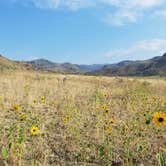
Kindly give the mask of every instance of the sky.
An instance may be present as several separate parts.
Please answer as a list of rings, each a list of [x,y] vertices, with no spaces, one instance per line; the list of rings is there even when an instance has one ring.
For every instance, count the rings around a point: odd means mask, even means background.
[[[166,50],[166,0],[84,0],[0,0],[0,53],[11,59],[18,60],[31,60],[40,58],[44,58],[56,62],[68,62],[78,64],[89,64],[116,63],[125,60],[141,60],[148,59],[155,56],[161,56]]]

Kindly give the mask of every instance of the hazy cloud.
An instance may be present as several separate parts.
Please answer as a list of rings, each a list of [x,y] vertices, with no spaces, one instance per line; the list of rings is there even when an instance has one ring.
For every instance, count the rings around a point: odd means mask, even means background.
[[[128,59],[135,59],[136,56],[139,59],[147,59],[149,57],[158,56],[163,54],[166,50],[166,39],[151,39],[153,40],[149,40],[141,41],[137,42],[130,46],[126,48],[121,49],[117,49],[109,51],[105,53],[105,56],[110,58],[113,59],[118,59],[116,58],[121,57],[123,60]]]
[[[162,19],[166,20],[166,10],[158,10],[154,12],[153,15],[155,18]]]

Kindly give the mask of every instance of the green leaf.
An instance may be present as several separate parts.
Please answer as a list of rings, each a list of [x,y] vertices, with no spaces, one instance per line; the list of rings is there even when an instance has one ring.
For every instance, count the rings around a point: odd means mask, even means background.
[[[2,147],[1,154],[3,159],[6,159],[8,154],[7,149],[4,147]]]
[[[18,145],[19,144],[22,144],[23,140],[22,136],[21,138],[20,136],[17,140]]]
[[[166,157],[163,155],[159,153],[156,155],[156,158],[158,162],[159,166],[164,166],[166,163]]]

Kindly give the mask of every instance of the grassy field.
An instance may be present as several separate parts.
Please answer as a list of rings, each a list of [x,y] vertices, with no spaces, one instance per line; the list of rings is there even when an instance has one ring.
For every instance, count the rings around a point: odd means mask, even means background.
[[[1,73],[0,78],[0,166],[60,166],[78,166],[133,166],[137,165],[144,166],[166,166],[166,83],[165,79],[155,78],[150,79],[140,78],[101,77],[65,75],[45,74],[21,72],[9,73],[5,74]]]

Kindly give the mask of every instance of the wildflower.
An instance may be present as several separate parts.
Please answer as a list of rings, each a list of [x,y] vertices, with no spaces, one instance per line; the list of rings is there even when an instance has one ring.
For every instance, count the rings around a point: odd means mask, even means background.
[[[64,117],[63,120],[64,123],[67,123],[69,121],[69,117]]]
[[[33,135],[38,135],[39,133],[39,128],[35,126],[32,126],[30,129],[30,133]]]
[[[154,123],[158,126],[160,126],[166,124],[166,115],[163,113],[159,112],[155,112],[154,114],[154,118],[152,119],[154,119]]]
[[[97,105],[96,110],[98,111],[100,109]]]
[[[154,96],[152,97],[154,98],[152,98],[154,102],[158,99]]]
[[[54,107],[55,105],[55,101],[51,101],[50,104],[50,106]]]
[[[164,99],[162,98],[160,98],[159,101],[162,105],[164,103]]]
[[[16,104],[14,104],[12,109],[17,112],[19,112],[21,109],[20,105]]]
[[[19,121],[23,121],[26,120],[27,116],[25,114],[21,114],[19,118],[21,120]]]
[[[1,94],[0,96],[0,100],[4,98]]]
[[[109,108],[107,106],[103,105],[102,108],[102,110],[106,113],[110,112],[109,111]]]
[[[110,119],[109,122],[110,125],[114,125],[115,123],[116,122],[112,119]]]
[[[107,109],[107,108],[104,104],[102,107],[103,110]]]
[[[45,103],[45,99],[46,100],[44,96],[43,95],[40,99],[41,103]]]
[[[103,95],[106,99],[108,96],[107,94],[103,94]]]
[[[103,111],[105,111],[105,113],[107,113],[109,112],[109,109],[107,109]]]
[[[137,127],[137,123],[135,122],[133,122],[133,127]]]
[[[35,98],[33,101],[34,104],[38,102],[37,101]]]
[[[112,133],[111,132],[111,127],[109,125],[105,125],[104,128],[105,132],[108,134]]]
[[[0,102],[0,107],[3,107],[4,106],[3,103]]]
[[[123,126],[122,130],[124,135],[125,134],[126,134],[129,128],[128,125],[124,125],[126,126]]]

